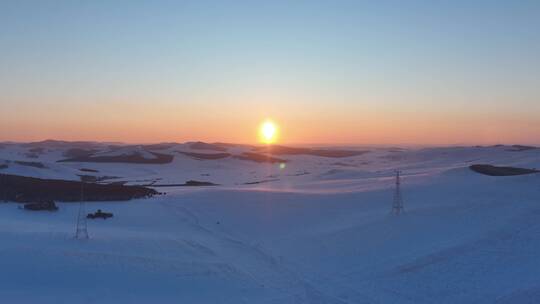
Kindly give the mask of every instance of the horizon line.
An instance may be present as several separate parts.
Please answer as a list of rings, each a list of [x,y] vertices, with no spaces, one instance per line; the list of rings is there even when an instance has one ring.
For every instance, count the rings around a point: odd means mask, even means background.
[[[376,147],[389,147],[396,146],[419,147],[451,147],[498,146],[540,146],[540,143],[503,143],[499,142],[489,143],[296,143],[290,142],[269,144],[259,143],[232,142],[224,141],[205,141],[201,140],[173,141],[139,142],[135,142],[88,140],[71,140],[50,138],[39,140],[22,141],[14,140],[0,140],[0,143],[7,144],[26,144],[33,143],[54,142],[77,143],[94,143],[103,144],[132,145],[145,145],[168,144],[184,144],[200,142],[210,144],[229,144],[236,145],[259,146],[334,146],[344,146],[359,147],[363,146]]]

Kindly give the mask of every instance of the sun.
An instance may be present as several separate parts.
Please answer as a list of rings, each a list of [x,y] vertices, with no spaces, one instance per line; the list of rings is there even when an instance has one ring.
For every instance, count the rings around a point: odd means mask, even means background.
[[[260,141],[266,144],[271,144],[275,142],[276,142],[277,138],[278,129],[276,124],[269,120],[265,120],[260,126],[259,131],[259,135]]]

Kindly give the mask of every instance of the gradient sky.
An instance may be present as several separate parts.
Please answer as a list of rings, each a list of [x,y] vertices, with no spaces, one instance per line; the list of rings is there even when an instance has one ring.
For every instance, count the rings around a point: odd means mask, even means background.
[[[540,1],[178,1],[4,1],[0,2],[0,140],[25,141],[47,139],[152,142],[200,140],[252,143],[257,141],[257,125],[270,117],[281,126],[281,143],[414,144],[443,144],[540,143]]]

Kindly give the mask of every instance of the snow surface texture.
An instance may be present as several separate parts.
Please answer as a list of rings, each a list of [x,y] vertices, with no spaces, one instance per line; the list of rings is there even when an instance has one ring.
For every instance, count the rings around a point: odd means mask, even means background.
[[[540,150],[513,151],[508,147],[460,147],[405,150],[374,148],[362,155],[340,159],[298,155],[279,155],[289,161],[285,165],[258,163],[229,158],[214,160],[198,160],[173,151],[192,151],[188,145],[176,145],[156,152],[176,155],[173,163],[160,165],[85,163],[59,163],[64,148],[53,147],[28,160],[23,145],[9,145],[0,150],[0,164],[8,163],[1,173],[51,178],[78,179],[78,175],[114,176],[131,184],[177,184],[192,179],[219,183],[217,187],[177,187],[157,188],[168,194],[144,200],[86,204],[88,213],[100,209],[115,214],[111,220],[88,220],[89,241],[73,240],[78,204],[60,203],[58,213],[21,211],[16,204],[0,204],[0,303],[13,303],[540,303],[540,174],[509,177],[489,177],[468,170],[469,164],[478,163],[533,168],[540,168]],[[390,215],[394,169],[403,169],[403,191],[406,212],[399,216]],[[45,168],[20,165],[13,161],[43,162]],[[245,152],[250,147],[232,147],[226,151],[233,154]],[[80,172],[81,167],[99,172]],[[118,150],[129,154],[129,147]]]

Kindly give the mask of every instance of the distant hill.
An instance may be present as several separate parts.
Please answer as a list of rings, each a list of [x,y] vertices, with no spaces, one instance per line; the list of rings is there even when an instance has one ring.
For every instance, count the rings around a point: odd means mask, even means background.
[[[173,155],[163,154],[152,152],[147,152],[155,157],[148,158],[139,153],[136,152],[131,154],[109,155],[97,156],[93,155],[77,157],[59,160],[58,162],[84,162],[107,163],[121,163],[144,164],[165,164],[173,162],[174,157]]]
[[[231,154],[227,153],[200,153],[190,152],[178,151],[178,153],[191,157],[198,160],[214,160],[226,158],[231,156]]]
[[[102,144],[96,142],[84,141],[72,141],[50,140],[45,140],[43,141],[26,143],[21,145],[26,147],[33,148],[76,148],[89,149],[98,147],[102,145]]]
[[[191,149],[200,150],[210,150],[214,151],[223,152],[227,151],[227,148],[225,147],[213,144],[210,144],[202,142],[196,142],[189,144],[189,146]]]
[[[531,146],[517,145],[512,145],[509,151],[514,151],[518,152],[522,151],[533,150],[538,149],[538,147]]]
[[[286,160],[277,158],[269,156],[270,155],[261,154],[250,152],[246,152],[239,155],[232,156],[237,159],[244,160],[252,161],[260,163],[285,163],[288,161]]]
[[[361,155],[370,151],[360,150],[344,150],[322,149],[300,148],[287,147],[283,146],[271,145],[273,146],[261,147],[257,148],[254,150],[260,153],[264,153],[276,155],[308,155],[324,157],[337,158],[349,157]]]

